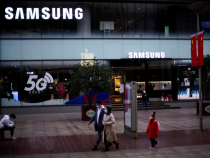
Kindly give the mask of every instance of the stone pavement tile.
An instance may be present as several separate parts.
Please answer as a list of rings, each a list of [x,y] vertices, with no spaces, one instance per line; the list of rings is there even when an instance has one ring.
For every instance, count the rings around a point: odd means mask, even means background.
[[[185,155],[186,158],[210,158],[201,154],[195,154],[193,155]]]
[[[148,147],[148,149],[137,149],[137,152],[138,150],[141,154],[146,156],[151,155],[159,155],[160,154],[156,149],[152,150],[151,151]]]
[[[107,158],[107,157],[104,152],[100,151],[92,151],[90,152],[86,152],[86,153],[88,157],[89,158]]]
[[[186,158],[186,157],[178,153],[176,154],[163,154],[165,157],[170,158]]]
[[[135,156],[142,156],[142,154],[136,149],[130,149],[126,150],[120,150],[121,153],[128,157]]]
[[[179,153],[182,155],[186,157],[195,157],[195,155],[202,155],[197,152],[192,151],[190,152],[185,152]],[[199,158],[201,157],[196,157]]]
[[[1,158],[13,158],[13,155],[9,155],[7,156],[1,156]]]
[[[50,158],[50,154],[34,154],[33,156],[32,154],[32,158]]]
[[[115,157],[126,158],[126,156],[119,151],[114,150],[116,151],[112,151],[104,152],[104,153],[107,157],[111,158]]]
[[[69,158],[69,157],[68,153],[59,153],[57,154],[50,154],[51,156],[51,158]]]
[[[166,158],[166,156],[159,154],[155,155],[148,155],[147,158]]]
[[[176,146],[174,147],[169,147],[169,149],[171,149],[179,153],[182,152],[189,152],[193,151],[183,146]]]
[[[85,152],[71,152],[73,153],[68,153],[69,157],[72,158],[88,158],[88,157]]]
[[[210,149],[209,147],[209,151],[205,151],[197,152],[200,154],[205,156],[210,157]]]
[[[32,158],[32,155],[15,155],[14,158]]]
[[[129,156],[126,158],[146,158],[148,157],[144,156],[140,155],[142,156]]]

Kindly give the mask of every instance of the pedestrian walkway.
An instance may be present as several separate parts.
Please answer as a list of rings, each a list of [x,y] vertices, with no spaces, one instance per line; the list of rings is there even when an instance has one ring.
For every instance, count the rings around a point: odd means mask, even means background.
[[[138,111],[138,119],[139,139],[132,140],[123,135],[124,122],[123,117],[123,112],[113,112],[116,119],[116,129],[118,141],[120,144],[119,150],[116,150],[114,145],[110,147],[110,151],[106,153],[101,152],[104,148],[104,144],[101,142],[97,151],[92,151],[93,146],[97,140],[97,136],[93,128],[93,123],[89,126],[87,125],[87,121],[80,121],[81,113],[49,114],[17,115],[17,124],[15,132],[15,136],[19,139],[12,141],[6,138],[6,141],[0,142],[0,154],[1,158],[6,157],[38,157],[36,158],[45,157],[58,157],[62,158],[67,157],[81,158],[94,157],[138,157],[142,158],[157,157],[197,157],[197,158],[210,156],[210,117],[208,116],[203,117],[204,125],[204,131],[200,133],[199,126],[199,119],[196,113],[196,109],[177,109],[171,110],[156,110],[157,115],[156,119],[160,122],[161,126],[160,132],[158,140],[160,143],[159,147],[153,151],[149,151],[150,142],[145,133],[148,123],[150,110],[149,112]],[[5,137],[9,138],[9,132]]]

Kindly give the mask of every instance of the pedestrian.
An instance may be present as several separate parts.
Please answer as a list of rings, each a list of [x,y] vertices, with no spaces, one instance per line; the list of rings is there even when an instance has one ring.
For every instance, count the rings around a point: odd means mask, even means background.
[[[0,129],[5,130],[10,130],[11,138],[9,138],[14,140],[18,138],[13,137],[14,132],[14,128],[15,128],[14,124],[16,124],[16,121],[12,121],[16,118],[15,114],[11,114],[10,116],[8,115],[3,115],[5,116],[1,119],[0,124]]]
[[[7,96],[8,100],[9,101],[10,101],[11,95],[9,91],[6,91]]]
[[[151,145],[150,149],[155,149],[155,147],[157,147],[159,143],[160,142],[158,142],[154,139],[158,138],[159,130],[159,126],[157,120],[156,121],[155,116],[156,112],[152,112],[154,113],[151,113],[149,119],[150,119],[146,133],[148,134],[148,138],[150,139],[152,147]]]
[[[103,150],[103,152],[105,151],[109,151],[108,146],[109,148],[112,144],[113,142],[116,146],[116,150],[117,149],[119,148],[119,144],[120,143],[116,142],[117,138],[115,133],[115,129],[114,125],[115,121],[114,116],[111,112],[111,107],[105,107],[105,113],[103,119],[104,131],[104,135],[103,133],[104,138],[105,150]]]
[[[94,126],[95,127],[95,131],[98,131],[98,139],[95,146],[94,145],[93,150],[97,150],[97,146],[99,145],[101,138],[101,133],[103,132],[104,128],[104,126],[102,122],[104,114],[105,114],[104,110],[104,106],[103,106],[101,101],[97,101],[96,103],[96,107],[97,107],[96,111],[94,115],[91,119],[88,124],[89,125],[94,121],[95,121]]]
[[[147,110],[148,112],[147,101],[148,96],[145,90],[143,90],[142,96],[143,108],[144,112],[146,108],[146,112]]]

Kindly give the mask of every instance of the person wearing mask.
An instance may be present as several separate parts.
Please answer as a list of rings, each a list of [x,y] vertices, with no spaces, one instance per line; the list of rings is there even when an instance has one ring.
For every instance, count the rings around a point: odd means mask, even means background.
[[[147,101],[148,96],[145,90],[143,90],[142,96],[143,108],[144,112],[146,108],[146,112],[147,110],[148,112]]]
[[[104,126],[102,122],[104,114],[105,114],[104,110],[104,106],[102,105],[101,101],[97,101],[96,103],[96,107],[97,107],[96,111],[94,115],[88,123],[89,126],[93,121],[95,121],[94,125],[95,129],[95,131],[98,131],[98,139],[95,146],[94,145],[93,150],[97,150],[97,146],[99,145],[101,138],[101,134],[104,129]]]
[[[103,152],[105,151],[109,151],[108,147],[112,145],[113,142],[116,146],[116,150],[117,149],[119,148],[119,144],[120,143],[116,142],[117,138],[115,132],[114,125],[115,121],[114,116],[111,112],[111,107],[105,107],[105,113],[103,117],[104,132],[104,136],[103,134],[104,138],[105,150],[103,150]]]
[[[148,138],[149,138],[151,142],[151,146],[150,149],[155,149],[155,147],[157,147],[159,143],[160,142],[158,142],[154,139],[158,138],[159,131],[159,127],[158,123],[155,118],[155,116],[156,112],[152,112],[154,113],[151,113],[149,119],[150,119],[147,130],[146,129],[146,134],[148,134]]]
[[[12,121],[16,118],[15,114],[11,114],[10,116],[8,115],[3,115],[5,116],[1,119],[0,124],[0,129],[5,130],[10,130],[11,138],[9,138],[14,140],[18,138],[13,137],[14,131],[14,127],[15,129],[14,124],[16,124],[16,121]]]

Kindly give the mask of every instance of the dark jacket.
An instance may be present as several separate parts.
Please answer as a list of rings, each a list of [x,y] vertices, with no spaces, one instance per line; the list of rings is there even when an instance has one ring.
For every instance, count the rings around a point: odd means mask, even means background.
[[[142,93],[142,101],[147,101],[148,96],[147,93]],[[146,95],[146,96],[145,97],[145,95]]]
[[[103,117],[105,113],[104,110],[104,108],[102,108],[99,116],[98,129],[96,127],[97,123],[97,119],[98,107],[93,117],[91,118],[90,122],[91,124],[94,120],[95,121],[94,125],[95,129],[95,131],[102,132],[104,130],[104,126],[102,122],[103,121]]]

